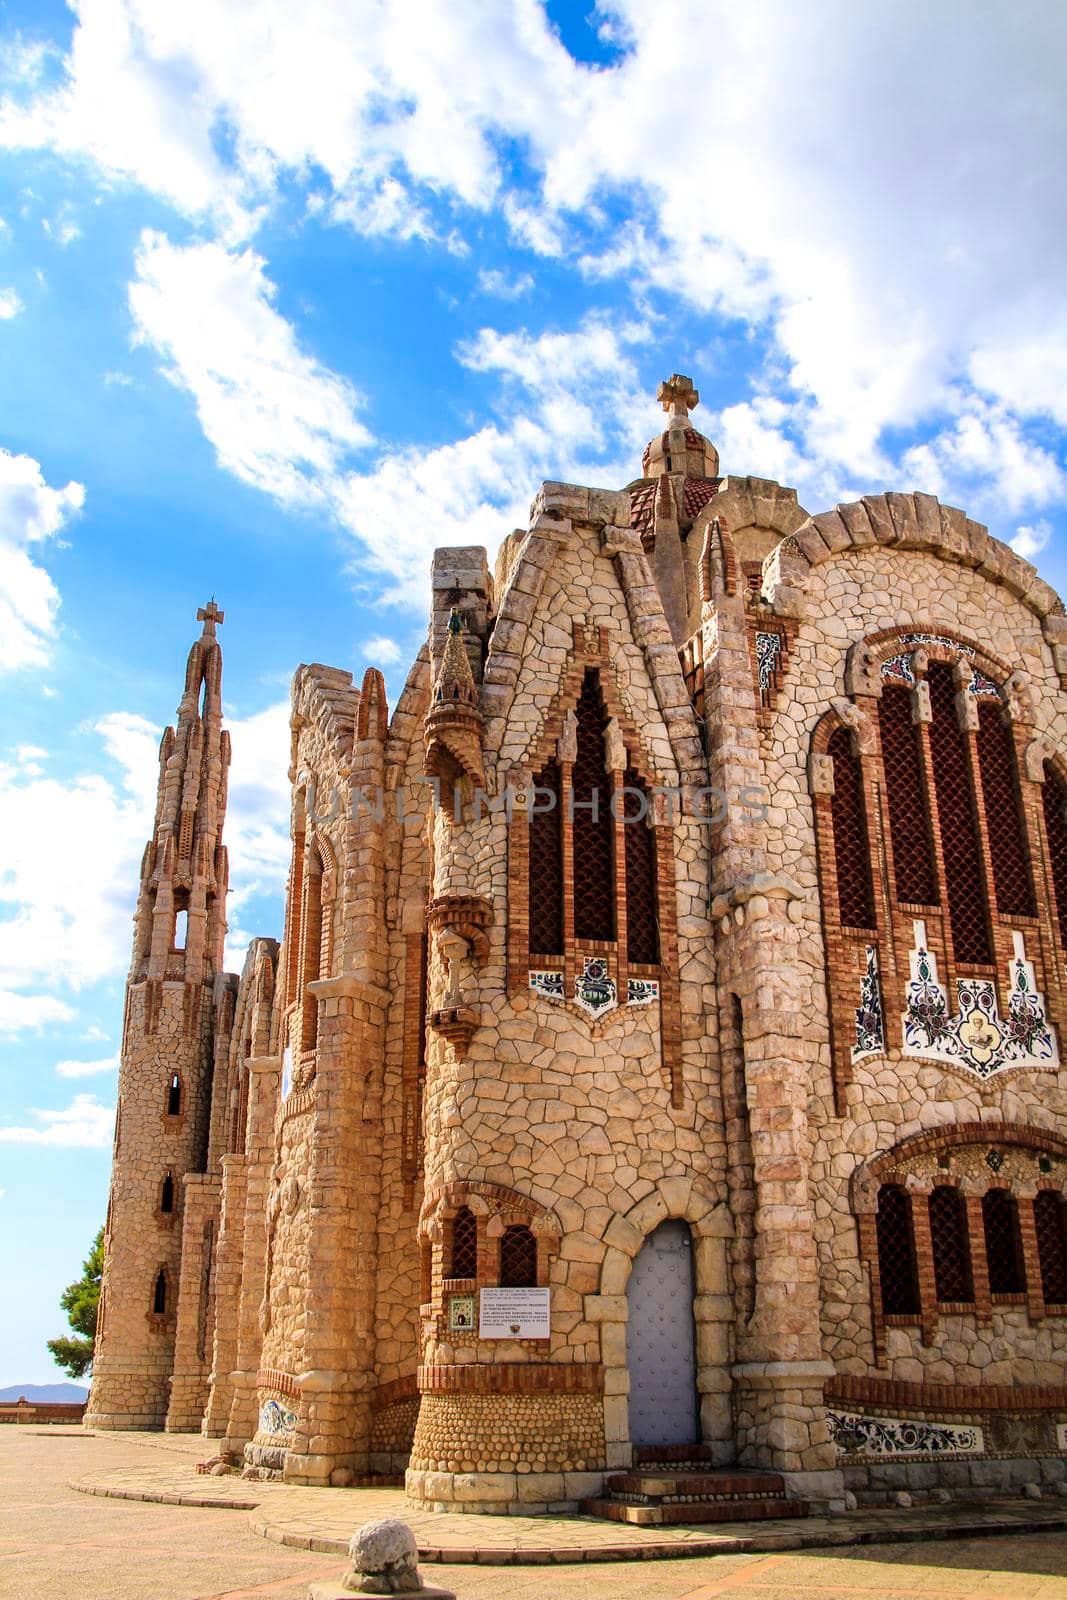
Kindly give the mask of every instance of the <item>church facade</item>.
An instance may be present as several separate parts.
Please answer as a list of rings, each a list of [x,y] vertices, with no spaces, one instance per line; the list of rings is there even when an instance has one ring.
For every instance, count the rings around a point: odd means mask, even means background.
[[[1037,572],[965,514],[923,494],[881,494],[810,516],[789,487],[720,474],[716,449],[692,426],[693,385],[678,375],[659,387],[667,427],[645,450],[641,477],[619,492],[547,482],[491,569],[480,547],[435,552],[428,639],[390,713],[381,673],[301,665],[292,692],[292,855],[282,939],[254,939],[241,977],[224,972],[226,768],[217,607],[204,608],[175,728],[163,735],[156,823],[143,862],[126,1007],[102,1303],[87,1424],[203,1431],[243,1470],[321,1486],[405,1476],[412,1502],[454,1510],[558,1509],[596,1500],[639,1453],[778,1473],[791,1496],[813,1504],[1067,1481],[1067,616]]]

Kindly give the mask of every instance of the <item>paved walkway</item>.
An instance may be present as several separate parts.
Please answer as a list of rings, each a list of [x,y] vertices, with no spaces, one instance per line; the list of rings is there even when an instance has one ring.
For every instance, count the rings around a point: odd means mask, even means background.
[[[287,1547],[345,1556],[353,1530],[367,1520],[399,1516],[413,1528],[423,1562],[490,1565],[536,1565],[628,1561],[828,1547],[1067,1530],[1067,1502],[1057,1496],[1041,1502],[1018,1499],[985,1502],[981,1505],[868,1510],[843,1516],[663,1527],[642,1527],[583,1517],[539,1517],[443,1514],[414,1510],[399,1489],[307,1489],[271,1482],[248,1482],[235,1475],[216,1477],[196,1475],[195,1463],[211,1453],[210,1442],[197,1435],[122,1435],[153,1454],[118,1468],[90,1471],[71,1480],[73,1489],[105,1497],[251,1512],[252,1530]]]
[[[370,1514],[369,1496],[382,1491],[304,1491],[195,1476],[195,1461],[204,1455],[204,1441],[153,1435],[98,1435],[0,1426],[0,1600],[231,1600],[305,1600],[310,1582],[338,1582],[345,1564],[338,1556],[285,1545],[254,1533],[252,1520],[301,1514],[294,1494],[347,1507],[348,1527]],[[563,1566],[490,1565],[467,1560],[431,1567],[426,1575],[464,1600],[617,1600],[620,1592],[631,1600],[968,1600],[1067,1600],[1067,1533],[1021,1531],[1024,1524],[1056,1508],[1040,1502],[1011,1507],[1015,1530],[998,1539],[928,1537],[924,1511],[907,1514],[909,1542],[830,1550],[735,1551],[704,1560],[692,1542],[674,1546],[686,1554],[624,1567],[604,1560]],[[178,1504],[74,1492],[69,1485],[77,1477],[140,1496],[173,1495]],[[228,1508],[220,1501],[237,1488],[262,1497],[256,1511]],[[509,1519],[444,1518],[452,1527],[491,1521],[503,1532]],[[582,1521],[582,1535],[602,1529],[617,1539],[618,1529]],[[180,1487],[163,1488],[160,1471]],[[196,1494],[209,1504],[180,1504]],[[317,1537],[308,1526],[299,1536]]]

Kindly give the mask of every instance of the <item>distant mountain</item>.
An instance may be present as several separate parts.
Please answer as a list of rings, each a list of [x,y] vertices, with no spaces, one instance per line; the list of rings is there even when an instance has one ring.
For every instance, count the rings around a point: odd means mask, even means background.
[[[15,1384],[0,1389],[0,1402],[16,1402],[21,1396],[30,1401],[45,1402],[78,1403],[87,1400],[88,1388],[70,1383],[61,1382],[49,1384]]]

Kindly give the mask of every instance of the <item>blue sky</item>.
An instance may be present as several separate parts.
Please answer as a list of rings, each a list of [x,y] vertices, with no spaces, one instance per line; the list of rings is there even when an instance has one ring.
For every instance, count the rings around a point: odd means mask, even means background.
[[[542,477],[619,485],[638,473],[641,445],[659,427],[655,383],[675,369],[692,374],[704,398],[695,419],[719,446],[724,470],[792,483],[809,511],[883,487],[930,489],[984,521],[1063,587],[1067,334],[1064,278],[1067,14],[1058,3],[894,4],[614,0],[601,6],[532,0],[305,0],[81,0],[74,10],[38,1],[0,5],[0,1242],[20,1307],[0,1338],[0,1384],[55,1377],[43,1341],[64,1324],[56,1302],[104,1215],[122,992],[139,858],[150,824],[158,732],[173,716],[197,607],[214,593],[224,608],[225,695],[234,748],[230,814],[232,961],[253,932],[279,933],[286,846],[287,681],[299,661],[383,667],[394,696],[424,629],[429,554],[438,543],[496,543],[518,524]]]

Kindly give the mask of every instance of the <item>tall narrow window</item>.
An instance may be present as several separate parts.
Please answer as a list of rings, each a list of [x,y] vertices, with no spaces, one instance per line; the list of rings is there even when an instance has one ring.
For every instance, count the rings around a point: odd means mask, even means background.
[[[1052,1191],[1040,1191],[1034,1201],[1034,1218],[1042,1283],[1043,1298],[1046,1303],[1061,1305],[1067,1302],[1067,1230],[1065,1226],[1064,1202],[1061,1195]]]
[[[467,1207],[461,1207],[457,1212],[452,1224],[451,1255],[449,1277],[456,1279],[473,1279],[477,1277],[477,1225],[475,1217]]]
[[[174,1183],[172,1174],[168,1171],[162,1182],[160,1194],[160,1213],[169,1214],[174,1211]]]
[[[933,663],[928,674],[931,703],[930,746],[947,886],[949,919],[956,961],[968,965],[991,964],[994,957],[984,892],[984,879],[974,799],[969,773],[967,737],[959,725],[956,708],[953,668],[944,663]]]
[[[563,917],[562,794],[560,770],[557,761],[551,760],[534,779],[536,788],[547,792],[536,796],[536,808],[529,819],[529,949],[535,955],[562,955],[564,951]]]
[[[979,705],[980,725],[977,740],[980,772],[998,910],[1011,915],[1034,916],[1036,912],[1018,781],[1016,755],[1010,726],[1004,720],[1003,708],[999,700],[983,699]]]
[[[919,1314],[919,1301],[916,1262],[909,1199],[904,1189],[897,1185],[883,1185],[879,1192],[876,1226],[882,1309],[885,1316],[912,1316]]]
[[[834,792],[831,808],[834,854],[837,877],[840,921],[847,926],[868,928],[874,925],[874,912],[870,856],[859,759],[853,754],[848,729],[838,728],[831,736],[826,750],[833,762]]]
[[[186,950],[188,930],[188,909],[180,909],[175,914],[175,926],[173,947],[177,952]]]
[[[529,1227],[522,1225],[514,1225],[507,1228],[501,1239],[500,1250],[500,1287],[537,1287],[537,1272],[536,1239]]]
[[[302,978],[303,986],[303,1023],[301,1039],[302,1053],[314,1049],[317,1041],[318,1002],[310,987],[320,977],[321,934],[322,930],[322,861],[316,848],[309,859],[304,913]]]
[[[615,898],[610,778],[605,768],[604,732],[608,719],[596,670],[586,672],[576,710],[578,727],[577,754],[572,777],[573,826],[574,930],[576,940],[611,941],[615,936],[614,908]]]
[[[628,769],[624,776],[625,793],[623,807],[627,935],[627,958],[632,963],[655,964],[660,960],[656,887],[656,838],[650,814],[651,801],[637,773]]]
[[[152,1306],[153,1313],[157,1315],[165,1315],[167,1308],[167,1281],[164,1269],[160,1268],[155,1281],[153,1293]]]
[[[168,1087],[166,1108],[168,1116],[176,1116],[181,1113],[182,1105],[182,1088],[181,1079],[179,1073],[172,1073]]]
[[[1045,762],[1045,781],[1042,786],[1042,801],[1056,911],[1060,930],[1061,942],[1067,941],[1067,785],[1052,762]]]
[[[929,1200],[929,1216],[935,1276],[936,1299],[940,1302],[972,1302],[974,1297],[973,1290],[965,1202],[958,1189],[950,1185],[942,1185],[934,1188]]]
[[[982,1210],[990,1290],[992,1294],[1020,1294],[1025,1292],[1025,1275],[1016,1201],[1008,1191],[1003,1189],[989,1189],[982,1198]]]
[[[927,905],[936,904],[938,899],[925,794],[920,726],[912,721],[912,697],[907,688],[887,685],[878,704],[878,710],[897,895],[898,901]]]

